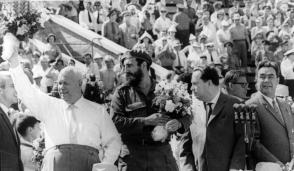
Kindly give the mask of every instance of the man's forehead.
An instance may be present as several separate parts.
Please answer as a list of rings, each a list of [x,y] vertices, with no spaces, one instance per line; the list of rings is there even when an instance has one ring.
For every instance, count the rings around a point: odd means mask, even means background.
[[[270,67],[264,67],[260,69],[259,68],[258,74],[276,74],[276,72],[274,68]]]

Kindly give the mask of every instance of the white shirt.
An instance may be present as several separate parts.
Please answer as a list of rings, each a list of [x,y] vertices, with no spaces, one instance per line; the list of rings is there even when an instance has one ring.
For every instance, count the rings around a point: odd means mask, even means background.
[[[76,103],[72,114],[68,109],[69,105],[64,100],[51,97],[35,88],[33,86],[30,82],[20,66],[10,70],[15,87],[19,97],[32,113],[37,118],[44,123],[44,128],[46,149],[57,145],[73,143],[69,139],[74,135],[70,135],[73,131],[69,129],[71,125],[76,124],[75,130],[76,144],[84,145],[93,147],[99,150],[103,149],[105,151],[103,160],[101,159],[102,163],[106,163],[113,164],[118,157],[121,146],[121,140],[116,128],[104,106],[98,104],[85,99],[82,96]],[[76,117],[76,123],[71,118]]]
[[[193,97],[192,112],[193,118],[192,123],[190,126],[191,135],[192,141],[192,151],[195,158],[195,163],[199,163],[198,162],[201,158],[205,145],[206,141],[207,121],[207,113],[203,101],[198,100],[197,98]],[[213,110],[220,96],[220,91],[218,91],[218,93],[216,95],[209,103],[213,103],[212,106],[212,110]]]
[[[281,66],[281,74],[283,75],[286,80],[294,80],[294,73],[293,69],[294,67],[294,63],[290,60],[287,58],[283,60],[282,59]]]
[[[185,54],[181,51],[178,51],[178,54],[175,49],[174,52],[176,55],[176,60],[175,58],[173,66],[179,66],[179,61],[180,59],[180,63],[182,67],[186,70],[187,68],[187,58]]]
[[[79,16],[79,24],[83,27],[89,29],[94,29],[93,22],[94,24],[94,18],[92,13],[85,9],[86,10],[80,11]],[[90,12],[90,17],[92,21],[91,23],[89,20],[89,14]]]
[[[104,10],[101,9],[99,12],[98,10],[93,13],[94,20],[93,23],[94,21],[93,27],[94,25],[94,29],[97,33],[97,31],[101,31],[102,30],[102,26],[104,22],[105,22],[107,18],[105,14]],[[98,11],[99,13],[99,24],[97,23],[98,15]]]
[[[9,119],[8,113],[9,111],[8,106],[7,108],[4,104],[0,103],[0,106],[1,108],[7,116]]]

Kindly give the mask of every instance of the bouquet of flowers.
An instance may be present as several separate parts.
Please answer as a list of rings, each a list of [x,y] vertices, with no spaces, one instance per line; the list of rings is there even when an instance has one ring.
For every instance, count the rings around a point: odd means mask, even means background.
[[[4,19],[1,24],[5,27],[3,30],[5,32],[9,32],[15,36],[21,41],[23,41],[26,36],[32,37],[41,27],[41,21],[40,23],[41,14],[38,12],[34,10],[30,10],[18,15],[17,15],[14,13],[4,16]]]
[[[33,144],[33,155],[32,159],[33,163],[35,163],[39,171],[40,170],[41,170],[43,160],[44,156],[43,152],[45,148],[45,141],[44,137],[43,137],[36,139]]]
[[[173,119],[177,119],[182,117],[186,115],[191,115],[191,108],[192,100],[187,90],[188,85],[181,82],[175,82],[171,81],[163,80],[156,85],[155,90],[154,92],[156,97],[154,98],[152,106],[156,108],[160,114],[161,113],[168,115],[168,116]],[[152,132],[152,137],[154,141],[160,141],[164,142],[168,137],[169,133],[165,127],[166,126],[156,126]]]

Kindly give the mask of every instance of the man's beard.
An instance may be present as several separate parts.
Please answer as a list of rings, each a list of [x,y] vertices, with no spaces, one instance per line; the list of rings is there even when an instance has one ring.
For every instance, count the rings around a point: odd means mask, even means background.
[[[140,83],[141,82],[143,77],[143,73],[141,69],[139,69],[134,73],[126,72],[126,79],[130,84],[132,86],[137,87]]]

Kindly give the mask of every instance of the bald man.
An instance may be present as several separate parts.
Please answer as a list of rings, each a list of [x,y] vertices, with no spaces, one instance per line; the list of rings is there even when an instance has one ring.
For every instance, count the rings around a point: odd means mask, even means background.
[[[12,104],[17,103],[17,97],[13,82],[9,73],[10,72],[1,71],[0,74],[0,141],[0,170],[3,171],[21,171],[24,169],[23,168],[20,157],[20,148],[19,139],[15,133],[15,131],[12,126],[8,115],[9,108]]]
[[[74,66],[67,67],[60,71],[58,78],[58,89],[61,99],[54,98],[36,89],[30,82],[19,65],[17,57],[13,57],[9,59],[11,67],[10,71],[19,97],[22,101],[31,111],[37,119],[44,123],[46,153],[43,162],[43,168],[46,168],[46,171],[62,171],[66,170],[71,171],[91,171],[94,163],[102,163],[103,166],[112,166],[118,157],[121,146],[121,139],[111,119],[104,106],[98,104],[90,101],[83,98],[81,89],[83,76]],[[99,150],[104,150],[103,157],[99,157]]]

